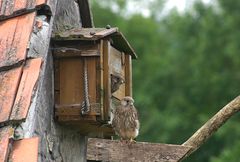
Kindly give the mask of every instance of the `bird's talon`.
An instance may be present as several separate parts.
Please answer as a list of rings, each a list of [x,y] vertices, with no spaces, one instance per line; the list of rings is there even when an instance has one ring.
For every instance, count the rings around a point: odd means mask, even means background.
[[[131,138],[130,141],[130,143],[136,143],[136,141],[135,140]]]

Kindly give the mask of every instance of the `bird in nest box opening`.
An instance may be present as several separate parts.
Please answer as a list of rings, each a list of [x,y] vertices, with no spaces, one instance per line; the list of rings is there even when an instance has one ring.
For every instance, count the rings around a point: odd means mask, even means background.
[[[111,93],[113,93],[117,91],[124,82],[125,84],[125,81],[123,77],[119,74],[111,74]]]

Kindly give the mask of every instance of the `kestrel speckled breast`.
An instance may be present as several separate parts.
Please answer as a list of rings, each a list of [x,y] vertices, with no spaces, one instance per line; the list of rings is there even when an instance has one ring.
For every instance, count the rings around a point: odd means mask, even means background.
[[[132,141],[138,136],[139,132],[140,123],[139,123],[137,110],[136,109],[133,104],[134,102],[134,101],[131,97],[127,96],[121,100],[121,104],[117,107],[114,113],[114,116],[112,121],[112,125],[114,129],[116,134],[123,140],[128,140]]]

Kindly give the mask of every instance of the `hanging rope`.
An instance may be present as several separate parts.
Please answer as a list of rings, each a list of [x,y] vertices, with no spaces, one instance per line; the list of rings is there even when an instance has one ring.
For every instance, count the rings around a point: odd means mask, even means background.
[[[90,110],[89,93],[88,95],[88,79],[87,70],[88,72],[87,65],[87,61],[85,57],[84,58],[83,62],[84,70],[84,77],[83,75],[84,79],[83,77],[84,81],[84,100],[82,104],[82,108],[81,111],[82,115],[87,114],[88,114],[88,113]]]

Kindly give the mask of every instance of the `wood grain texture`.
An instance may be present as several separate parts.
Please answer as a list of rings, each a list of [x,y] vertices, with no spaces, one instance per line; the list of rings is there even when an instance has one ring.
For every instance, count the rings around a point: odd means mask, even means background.
[[[87,28],[89,28],[94,27],[92,15],[90,8],[89,1],[87,0],[77,0],[79,7],[79,12],[81,17],[82,27]]]
[[[161,144],[143,142],[139,142],[130,144],[123,143],[119,141],[115,140],[98,139],[94,138],[90,138],[89,140],[88,138],[87,153],[87,159],[90,160],[100,161],[117,162],[176,162],[180,161],[185,154],[189,151],[191,147],[183,146],[179,145]]]
[[[225,106],[210,119],[200,128],[184,143],[181,145],[186,146],[191,146],[192,148],[190,152],[186,155],[186,157],[188,156],[195,151],[207,140],[224,124],[227,120],[235,114],[240,111],[240,96],[238,96]]]
[[[131,55],[125,55],[125,65],[126,63],[125,68],[125,86],[126,96],[132,96],[132,62]]]
[[[111,74],[116,75],[116,74],[121,76],[124,80],[125,83],[125,78],[126,77],[128,76],[125,76],[125,54],[123,53],[122,53],[113,47],[111,45],[110,50],[110,68],[109,70]],[[125,84],[124,82],[119,88],[117,91],[112,94],[114,97],[119,99],[120,100],[124,97],[126,96],[125,89]]]
[[[65,105],[57,106],[57,105],[55,106],[56,110],[55,111],[55,115],[60,116],[70,116],[68,115],[76,116],[80,116],[82,107],[82,104],[72,104],[70,105]],[[88,115],[100,115],[100,104],[90,104],[90,111]]]
[[[111,89],[110,82],[111,84],[110,78],[109,65],[110,65],[109,61],[110,49],[110,42],[108,40],[104,40],[103,43],[103,88],[104,86],[103,92],[104,104],[103,102],[104,113],[103,111],[104,120],[108,120],[110,115],[110,103],[111,93]]]
[[[82,50],[71,48],[71,49],[69,48],[67,49],[58,49],[54,51],[54,57],[56,58],[71,57],[80,57],[78,56],[86,57],[90,56],[91,57],[96,56],[100,56],[100,54],[98,50]]]
[[[60,78],[59,77],[60,87],[60,105],[65,104],[77,104],[82,103],[83,99],[83,63],[81,59],[76,59],[72,58],[70,59],[61,59],[59,62],[59,70],[60,70],[59,74]]]
[[[75,29],[74,29],[58,33],[54,39],[59,40],[92,40],[96,40],[103,39],[103,38],[112,34],[118,31],[118,28],[112,28],[108,29],[104,28],[77,28]]]
[[[101,109],[101,120],[104,120],[104,96],[103,98],[104,93],[103,92],[104,88],[103,77],[104,79],[103,59],[104,47],[103,43],[104,45],[103,41],[104,42],[102,39],[100,42],[100,59],[98,65],[99,63],[99,69],[100,75],[101,76],[97,75],[97,78],[100,77],[99,80],[100,81],[97,81],[98,88],[98,92]]]

